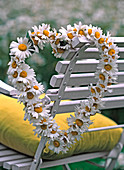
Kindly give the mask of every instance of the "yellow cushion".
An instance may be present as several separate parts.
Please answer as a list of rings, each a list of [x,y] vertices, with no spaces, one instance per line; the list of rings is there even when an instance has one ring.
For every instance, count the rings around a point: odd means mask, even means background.
[[[17,103],[17,99],[13,99],[9,97],[2,95],[0,95],[0,143],[1,143],[20,152],[24,153],[28,155],[33,156],[34,155],[40,139],[35,136],[33,131],[34,127],[27,121],[23,121],[24,113],[23,108],[24,108],[23,104],[21,104]],[[61,154],[58,155],[54,153],[48,149],[48,144],[46,144],[46,148],[44,149],[43,158],[48,159],[57,159],[75,154],[85,152],[103,151],[107,151],[113,148],[118,141],[122,132],[121,128],[117,129],[111,130],[86,133],[83,134],[83,138],[79,141],[70,149],[68,153],[63,155]],[[89,127],[91,128],[116,125],[116,123],[110,119],[100,114],[95,114],[97,115],[91,117],[94,123]],[[68,126],[66,121],[67,117],[69,117],[70,113],[66,114],[59,114],[55,116],[56,121],[61,128],[67,130]],[[44,95],[43,93],[42,98]]]

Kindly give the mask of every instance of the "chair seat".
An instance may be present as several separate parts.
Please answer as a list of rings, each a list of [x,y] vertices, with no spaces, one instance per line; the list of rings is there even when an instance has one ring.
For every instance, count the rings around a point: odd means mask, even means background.
[[[0,95],[0,143],[1,143],[15,150],[33,157],[35,153],[40,140],[37,136],[34,136],[33,132],[33,128],[31,124],[30,125],[28,121],[23,120],[24,113],[23,109],[24,105],[17,103],[17,99],[15,99],[2,95]],[[112,149],[117,143],[119,139],[123,129],[119,128],[115,129],[102,131],[84,133],[82,139],[74,144],[66,154],[58,154],[58,155],[53,152],[49,150],[48,145],[48,143],[47,143],[43,153],[43,159],[54,160],[68,157],[72,155],[91,152],[108,151]],[[112,126],[116,125],[116,123],[110,119],[98,113],[94,116],[92,116],[92,120],[95,122],[89,127],[91,128],[108,126]],[[66,113],[68,114],[57,114],[55,118],[56,121],[60,127],[60,129],[64,129],[66,130],[68,129],[68,125],[66,121],[67,117],[69,117],[70,113]],[[40,97],[44,97],[44,93],[43,95]],[[71,113],[72,115],[75,113]]]

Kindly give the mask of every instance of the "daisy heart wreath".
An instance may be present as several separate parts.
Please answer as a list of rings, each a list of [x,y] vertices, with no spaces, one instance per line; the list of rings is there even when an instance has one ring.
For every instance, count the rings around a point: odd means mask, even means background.
[[[9,80],[16,89],[19,96],[19,101],[25,105],[24,111],[25,110],[24,120],[28,120],[36,127],[34,130],[35,134],[39,137],[43,136],[47,138],[49,142],[49,149],[54,151],[56,153],[62,152],[63,153],[67,152],[69,147],[71,147],[74,142],[75,144],[75,139],[80,140],[84,132],[88,131],[88,127],[93,123],[90,119],[90,116],[95,115],[99,110],[99,106],[104,105],[101,99],[103,96],[105,91],[108,91],[107,85],[108,86],[116,82],[117,76],[117,71],[118,71],[116,62],[119,57],[118,54],[119,51],[117,47],[110,36],[108,31],[106,36],[100,28],[89,25],[83,25],[80,21],[79,24],[74,24],[74,26],[68,25],[66,29],[62,27],[57,33],[56,29],[51,29],[49,25],[43,23],[42,25],[32,27],[33,31],[28,31],[27,35],[23,38],[17,38],[17,42],[11,42],[10,47],[10,52],[11,60],[9,63],[8,76]],[[41,102],[40,95],[43,93],[44,89],[42,84],[37,82],[34,71],[29,65],[25,64],[25,59],[33,55],[34,52],[39,52],[39,48],[43,50],[45,43],[50,43],[53,50],[53,54],[59,59],[66,50],[72,49],[72,42],[74,37],[80,37],[84,38],[84,37],[92,43],[94,43],[99,50],[100,54],[100,58],[99,63],[97,69],[95,73],[95,77],[98,81],[95,86],[91,84],[89,85],[89,89],[91,93],[87,101],[79,103],[81,104],[75,108],[75,116],[70,115],[70,116],[67,120],[69,127],[67,131],[58,129],[60,128],[55,121],[50,113],[50,111],[45,102]]]

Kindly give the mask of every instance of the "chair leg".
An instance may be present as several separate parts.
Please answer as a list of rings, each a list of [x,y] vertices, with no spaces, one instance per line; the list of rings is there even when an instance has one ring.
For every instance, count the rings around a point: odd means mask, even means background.
[[[114,167],[120,153],[123,147],[124,143],[124,129],[123,131],[119,141],[115,147],[111,150],[107,157],[105,165],[105,169],[108,170],[113,170]]]
[[[68,164],[64,164],[64,166],[63,164],[64,170],[71,170]]]
[[[107,167],[106,166],[105,170],[113,170],[115,166],[117,159],[108,159],[107,161],[107,165],[106,163]]]

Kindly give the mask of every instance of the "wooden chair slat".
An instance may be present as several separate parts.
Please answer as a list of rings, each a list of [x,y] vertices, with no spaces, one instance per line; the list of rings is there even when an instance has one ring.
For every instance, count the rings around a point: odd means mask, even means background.
[[[76,87],[72,88],[70,87],[66,87],[64,94],[62,98],[62,100],[69,99],[81,99],[86,98],[90,95],[90,91],[89,91],[88,87]],[[122,84],[113,85],[109,86],[108,89],[112,89],[112,93],[107,92],[106,91],[105,96],[109,96],[122,95],[124,94],[124,83],[120,83]],[[49,89],[47,92],[47,94],[50,98],[53,102],[54,101],[58,99],[58,94],[57,96],[58,90],[59,89]]]
[[[107,97],[102,99],[103,102],[105,102],[105,105],[104,106],[106,107],[100,108],[101,110],[106,109],[120,108],[124,106],[124,96],[120,96],[118,97]],[[61,114],[62,113],[74,112],[74,108],[78,105],[79,105],[81,101],[86,101],[84,100],[75,100],[73,101],[64,101],[60,102],[59,108],[57,112],[57,113]],[[53,106],[53,103],[52,103],[48,106],[51,107]]]
[[[28,158],[13,160],[15,161],[10,161],[4,162],[3,167],[3,168],[8,169],[12,169],[12,167],[14,164],[23,163],[29,162],[33,160],[33,158],[32,158],[26,157]]]
[[[99,62],[98,60],[94,59],[86,59],[84,60],[79,60],[77,61],[73,71],[73,73],[78,72],[76,73],[81,72],[88,72],[92,73],[90,72],[95,72],[97,68],[97,66]],[[63,73],[63,74],[65,73],[68,66],[70,62],[71,61],[59,61],[56,66],[56,71],[59,73]],[[124,69],[124,60],[117,60],[118,68],[119,71],[123,71]]]
[[[71,74],[71,76],[69,82],[68,81],[67,86],[74,86],[89,85],[91,83],[95,84],[96,82],[96,80],[94,76],[94,73],[86,73],[82,74]],[[58,75],[56,75],[52,76],[50,83],[51,86],[54,87],[59,87],[63,79],[64,75],[62,74]],[[118,77],[118,81],[119,83],[123,83],[124,81],[124,72],[119,72],[117,73]]]
[[[79,38],[81,37],[75,37],[73,40],[72,44],[73,48],[79,48],[84,45],[84,44],[89,42],[85,37]],[[112,40],[119,46],[123,46],[124,48],[124,37],[111,37]]]

